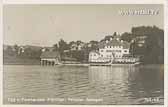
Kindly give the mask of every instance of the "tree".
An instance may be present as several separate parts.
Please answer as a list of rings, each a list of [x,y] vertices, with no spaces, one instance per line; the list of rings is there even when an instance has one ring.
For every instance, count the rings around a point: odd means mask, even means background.
[[[64,50],[68,50],[69,48],[68,44],[62,39],[60,39],[59,43],[58,41],[59,47],[58,49],[61,55],[64,53]]]
[[[58,45],[56,44],[54,44],[53,47],[54,48],[53,51],[58,51]]]
[[[113,35],[108,35],[103,38],[105,39],[100,40],[100,42],[108,40],[110,40],[110,38],[113,38]]]
[[[78,44],[76,45],[79,45],[84,42],[81,41],[79,40],[75,42]]]
[[[85,50],[81,50],[79,51],[72,51],[72,57],[77,59],[77,61],[83,62],[83,61],[85,58],[84,54],[85,56],[84,51]]]
[[[3,55],[6,56],[14,56],[15,54],[11,46],[7,46],[7,48],[8,49],[4,50]]]
[[[133,34],[126,32],[121,35],[121,40],[129,42],[131,42],[131,39],[132,41],[134,37]]]
[[[70,41],[72,42],[69,42],[68,46],[69,44],[69,48],[72,44],[75,44],[75,41]]]
[[[93,40],[89,42],[91,45],[91,50],[97,50],[98,48],[98,41],[95,41]]]
[[[118,33],[114,32],[113,37],[117,36],[117,34]]]
[[[17,55],[18,53],[19,48],[17,44],[14,45],[15,54]]]
[[[144,63],[163,63],[164,61],[164,31],[155,26],[151,27],[152,26],[142,26],[140,27],[136,27],[132,28],[132,34],[136,36],[136,38],[142,36],[146,36],[146,39],[143,40],[145,40],[144,47],[137,47],[137,43],[135,43],[134,53],[137,54],[139,52],[141,52],[141,55],[145,56],[142,58]]]

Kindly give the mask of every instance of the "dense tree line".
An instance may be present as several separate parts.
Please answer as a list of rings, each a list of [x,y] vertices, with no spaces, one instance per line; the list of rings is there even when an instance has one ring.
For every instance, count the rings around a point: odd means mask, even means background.
[[[42,52],[41,53],[41,49],[35,50],[34,50],[30,48],[25,48],[24,51],[21,50],[18,45],[15,44],[14,46],[7,46],[6,51],[4,48],[3,53],[3,54],[5,58],[13,57],[18,58],[23,58],[36,59],[40,59],[40,56]]]
[[[98,43],[102,41],[108,40],[112,37],[120,36],[120,39],[128,42],[131,43],[130,51],[133,56],[141,56],[141,61],[145,63],[164,63],[164,31],[155,26],[141,26],[137,27],[133,27],[131,30],[131,32],[126,32],[120,35],[117,35],[117,33],[115,31],[113,35],[109,35],[105,36],[106,37],[99,41],[90,40],[92,41],[85,43],[79,40],[77,41],[72,41],[68,43],[62,39],[59,40],[59,42],[53,45],[53,51],[59,51],[62,58],[63,57],[68,57],[75,58],[79,61],[88,61],[89,53],[90,51],[99,49],[98,48]],[[40,58],[41,52],[42,54],[41,50],[32,50],[31,48],[27,48],[23,51],[25,52],[20,52],[19,47],[20,46],[14,45],[13,47],[9,46],[4,51],[4,56],[9,56],[25,58]],[[142,37],[144,36],[146,37],[143,46],[139,46],[138,39],[136,39]],[[79,45],[83,43],[84,45],[80,48],[82,49],[71,50],[72,45],[75,44],[78,46]],[[46,51],[49,51],[47,48]]]
[[[77,61],[83,62],[87,62],[89,56],[89,52],[92,50],[94,50],[98,49],[98,41],[93,41],[93,40],[88,43],[85,43],[79,40],[75,41],[72,41],[68,43],[66,42],[62,39],[60,39],[60,41],[59,41],[57,45],[57,43],[53,45],[54,49],[54,51],[59,51],[62,58],[66,57],[75,58],[76,58]],[[76,46],[78,46],[83,43],[84,44],[81,48],[81,49],[78,50],[77,47],[76,47],[76,50],[71,50],[72,45],[75,44],[76,44]],[[90,46],[88,45],[89,43],[90,45]]]
[[[131,33],[123,33],[120,38],[128,42],[131,42],[131,47],[130,50],[133,55],[137,55],[141,56],[141,61],[144,63],[156,64],[157,63],[163,64],[164,62],[164,31],[155,26],[151,27],[152,26],[142,26],[138,27],[133,27],[131,31]],[[144,36],[147,38],[144,38],[145,42],[142,46],[137,45],[139,44],[137,38],[144,37]],[[132,42],[130,41],[134,41]]]

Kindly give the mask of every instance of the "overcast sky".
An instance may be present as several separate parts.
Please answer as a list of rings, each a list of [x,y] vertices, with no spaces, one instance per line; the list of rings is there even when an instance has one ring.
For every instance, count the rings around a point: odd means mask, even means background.
[[[5,5],[3,9],[4,34],[3,39],[4,37],[4,44],[8,44],[13,45],[13,44],[24,45],[30,45],[51,46],[58,42],[61,38],[68,42],[74,40],[74,41],[79,40],[83,40],[81,41],[87,42],[91,40],[99,40],[103,38],[107,35],[112,34],[115,32],[121,33],[126,32],[131,32],[131,28],[133,27],[145,25],[146,26],[150,25],[151,26],[155,25],[163,29],[163,9],[162,5],[113,5],[107,4],[109,5],[39,5]],[[159,13],[156,15],[124,15],[119,14],[119,10],[127,10],[130,9],[150,9],[159,10]]]

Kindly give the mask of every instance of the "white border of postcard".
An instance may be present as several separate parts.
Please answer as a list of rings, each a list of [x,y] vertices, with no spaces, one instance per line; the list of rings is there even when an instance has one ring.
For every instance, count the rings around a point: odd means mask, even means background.
[[[168,16],[167,11],[168,13],[168,1],[166,0],[2,0],[4,1],[0,2],[0,29],[1,27],[0,32],[0,69],[1,72],[0,77],[0,86],[1,84],[0,90],[1,88],[0,99],[1,99],[0,103],[2,107],[34,107],[38,106],[43,107],[65,107],[69,106],[74,107],[80,107],[84,106],[86,107],[90,106],[93,107],[102,106],[106,106],[108,105],[7,105],[3,105],[2,101],[3,97],[3,92],[2,94],[3,89],[2,84],[3,86],[3,77],[2,73],[3,69],[2,60],[3,60],[2,55],[3,31],[3,24],[2,26],[3,20],[3,12],[2,14],[3,8],[3,4],[164,4],[164,42],[164,57],[165,61],[164,66],[165,64],[164,77],[164,105],[159,106],[157,105],[150,105],[148,106],[161,107],[168,107],[168,84],[167,86],[168,78],[168,74],[167,72],[168,68],[167,64],[168,66],[168,36],[167,38],[168,32],[168,21],[167,23]],[[146,107],[146,105],[109,105],[108,106],[113,107],[134,107]]]

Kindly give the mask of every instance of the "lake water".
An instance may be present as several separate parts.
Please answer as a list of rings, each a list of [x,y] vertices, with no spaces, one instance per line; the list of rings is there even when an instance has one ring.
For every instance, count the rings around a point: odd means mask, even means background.
[[[63,105],[72,104],[95,104],[99,105],[100,104],[111,105],[117,104],[121,105],[132,104],[163,104],[164,96],[164,77],[163,66],[158,65],[138,66],[132,66],[128,65],[107,67],[108,66],[73,66],[68,65],[54,66],[22,65],[4,65],[3,70],[4,68],[3,77],[3,90],[4,104],[65,104]]]

